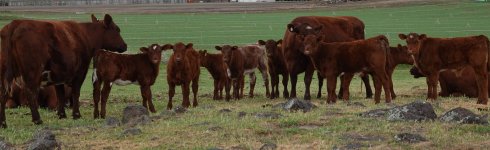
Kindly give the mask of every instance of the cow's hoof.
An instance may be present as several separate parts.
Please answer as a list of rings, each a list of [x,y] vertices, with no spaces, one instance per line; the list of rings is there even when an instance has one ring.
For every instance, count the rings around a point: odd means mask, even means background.
[[[67,118],[66,113],[58,113],[58,115],[59,119],[63,119]]]
[[[74,120],[80,119],[81,117],[80,113],[74,113],[72,116]]]
[[[6,122],[2,122],[0,125],[1,128],[7,128],[7,126]]]
[[[33,123],[37,125],[39,125],[43,124],[43,121],[41,120],[34,120]]]

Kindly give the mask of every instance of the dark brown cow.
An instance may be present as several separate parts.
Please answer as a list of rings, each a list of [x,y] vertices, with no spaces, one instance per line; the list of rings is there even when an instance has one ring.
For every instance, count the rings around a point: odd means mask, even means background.
[[[189,86],[192,81],[193,103],[193,107],[198,106],[197,96],[198,88],[198,84],[200,72],[200,64],[199,53],[194,50],[192,42],[186,45],[180,42],[170,47],[173,49],[173,53],[170,58],[167,65],[167,81],[169,85],[169,101],[167,105],[167,109],[172,109],[172,99],[175,93],[175,85],[182,85],[182,91],[183,95],[182,106],[187,108],[190,106],[189,95],[190,90]]]
[[[438,95],[437,92],[437,85],[439,78],[439,72],[449,69],[461,69],[466,66],[472,67],[475,73],[475,77],[477,80],[478,93],[479,93],[477,104],[487,104],[488,100],[488,69],[490,65],[488,58],[490,52],[490,48],[488,38],[483,35],[477,36],[450,38],[431,38],[426,36],[425,34],[410,33],[407,35],[403,34],[399,34],[400,39],[406,40],[409,52],[413,53],[415,61],[414,64],[419,70],[421,74],[427,76],[428,92],[427,99],[436,100]]]
[[[99,118],[97,117],[105,118],[106,112],[106,104],[113,83],[122,86],[132,84],[140,85],[141,94],[143,99],[143,106],[150,110],[151,112],[155,113],[156,111],[152,102],[151,86],[154,84],[159,72],[159,68],[161,60],[162,51],[171,47],[170,45],[160,46],[157,44],[153,44],[147,47],[141,47],[140,51],[144,53],[134,54],[120,54],[103,50],[99,50],[94,58],[94,71],[92,75],[94,108],[94,118]],[[100,99],[101,101],[101,109],[100,114],[98,109]]]
[[[343,73],[344,74],[343,87],[343,99],[348,101],[349,95],[349,85],[354,73],[366,70],[373,72],[373,77],[375,81],[380,81],[382,84],[375,84],[375,103],[380,103],[381,87],[383,87],[385,91],[386,104],[391,102],[389,78],[386,72],[387,54],[389,51],[389,46],[387,38],[382,35],[368,39],[349,42],[339,42],[327,43],[322,41],[323,37],[310,34],[305,37],[300,34],[297,38],[303,42],[305,46],[303,53],[308,56],[309,56],[314,66],[321,74],[323,76],[327,78],[327,88],[328,96],[327,103],[336,103],[335,88],[337,84],[337,76]]]
[[[311,98],[310,93],[310,85],[314,70],[315,70],[308,57],[301,52],[304,47],[303,42],[296,39],[296,35],[301,35],[316,34],[316,29],[320,28],[321,32],[326,35],[323,41],[326,42],[343,42],[364,39],[364,23],[356,17],[345,16],[335,17],[311,16],[305,16],[301,17],[297,17],[288,24],[284,35],[282,48],[283,48],[284,57],[291,81],[291,93],[290,97],[296,97],[296,86],[298,74],[305,72],[305,99],[309,100]],[[367,76],[362,78],[366,86],[366,94],[368,98],[372,97],[372,91],[369,85],[368,77]],[[322,82],[323,78],[319,75],[319,81]],[[320,92],[318,96],[322,96]]]
[[[439,96],[445,97],[452,96],[464,96],[472,98],[478,97],[478,91],[477,82],[474,71],[472,67],[467,66],[463,68],[456,70],[453,69],[440,72],[439,77],[439,81],[441,89]],[[426,77],[420,73],[416,67],[412,67],[410,72],[415,78]]]
[[[53,86],[49,86],[45,87],[39,91],[38,99],[38,103],[40,107],[44,107],[53,110],[55,110],[57,107],[58,100],[57,100],[55,87]],[[29,106],[28,102],[25,98],[22,93],[22,91],[19,87],[14,85],[13,94],[11,98],[8,99],[6,104],[6,108],[12,108],[20,106]]]
[[[199,52],[200,56],[200,65],[208,70],[214,80],[214,87],[213,98],[214,100],[218,100],[223,99],[223,89],[226,85],[226,97],[230,98],[228,83],[229,79],[227,73],[227,68],[226,64],[223,59],[223,55],[221,54],[211,54],[206,52],[208,51],[204,50],[200,50]]]
[[[249,97],[254,97],[254,89],[256,81],[255,72],[256,67],[261,72],[266,88],[266,97],[270,97],[270,92],[268,86],[267,62],[267,58],[265,50],[258,45],[249,45],[240,47],[236,46],[225,45],[223,46],[215,46],[216,49],[222,52],[224,61],[228,67],[227,73],[228,72],[234,91],[233,92],[233,98],[240,99],[243,95],[243,91],[239,94],[239,89],[243,90],[244,75],[249,75],[250,79],[250,88]]]
[[[36,124],[42,124],[38,109],[38,105],[36,99],[39,89],[43,86],[56,84],[57,97],[60,102],[57,113],[60,118],[66,118],[64,107],[65,100],[64,88],[64,84],[72,85],[73,103],[73,111],[72,115],[74,119],[80,118],[79,103],[80,89],[89,67],[90,62],[97,49],[104,49],[113,50],[119,52],[124,52],[127,48],[126,44],[120,35],[120,29],[113,21],[112,17],[106,14],[103,21],[99,21],[92,14],[92,22],[84,23],[79,23],[72,21],[47,21],[25,20],[14,20],[10,23],[4,26],[1,32],[1,42],[2,49],[0,56],[6,63],[1,71],[2,90],[0,90],[2,95],[1,101],[2,105],[0,113],[0,126],[6,127],[5,115],[4,112],[6,97],[11,91],[12,84],[18,84],[23,90],[29,102],[32,116],[32,121]]]
[[[271,93],[270,98],[273,99],[279,97],[279,75],[282,75],[283,79],[282,78],[282,83],[284,88],[283,95],[284,99],[289,97],[289,93],[287,87],[288,82],[289,78],[288,72],[286,67],[286,63],[284,59],[284,54],[283,56],[281,44],[282,44],[282,39],[275,41],[271,39],[266,41],[260,40],[258,41],[259,45],[265,46],[268,59],[268,68],[269,74],[271,77]]]

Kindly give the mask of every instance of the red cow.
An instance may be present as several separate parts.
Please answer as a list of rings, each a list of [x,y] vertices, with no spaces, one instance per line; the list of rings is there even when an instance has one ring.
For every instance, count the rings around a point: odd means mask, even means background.
[[[311,98],[310,93],[310,84],[314,70],[315,70],[308,57],[303,54],[304,44],[295,37],[298,35],[316,34],[316,29],[321,26],[321,33],[327,35],[323,40],[325,42],[343,42],[364,39],[364,23],[356,17],[345,16],[335,17],[311,16],[303,16],[301,17],[297,17],[288,24],[284,35],[282,47],[286,64],[291,81],[291,93],[290,97],[296,97],[296,86],[298,74],[305,72],[305,99],[309,100]],[[366,94],[368,98],[372,97],[372,91],[369,85],[370,84],[367,76],[362,78],[366,86]],[[319,81],[322,82],[323,78],[319,75]],[[322,96],[320,92],[318,96]]]
[[[382,84],[375,84],[375,103],[380,103],[381,85],[385,91],[386,104],[391,102],[389,78],[386,72],[387,57],[389,50],[389,46],[387,38],[382,35],[368,39],[349,42],[337,42],[329,43],[323,42],[323,36],[317,36],[314,34],[310,34],[305,37],[302,35],[297,36],[298,40],[303,41],[304,45],[304,54],[309,56],[314,66],[327,80],[328,103],[335,103],[336,101],[335,91],[337,76],[344,73],[344,80],[342,80],[343,91],[343,99],[348,101],[349,95],[349,85],[354,73],[367,70],[373,73],[373,77],[376,81],[380,81]]]
[[[488,69],[490,65],[488,58],[490,52],[490,48],[488,38],[483,35],[477,36],[450,38],[431,38],[426,36],[425,34],[410,33],[407,35],[403,34],[399,34],[400,39],[406,40],[409,52],[413,53],[415,59],[414,63],[421,74],[427,76],[428,92],[427,99],[436,100],[438,95],[437,92],[437,83],[439,79],[439,72],[449,69],[461,69],[464,67],[468,66],[472,67],[475,73],[475,77],[477,80],[478,93],[479,93],[477,104],[487,104],[488,100]]]
[[[79,23],[72,21],[47,21],[25,20],[14,20],[10,23],[4,26],[1,31],[1,43],[2,49],[0,56],[6,63],[0,74],[2,83],[0,93],[2,107],[0,111],[0,127],[7,127],[4,109],[6,98],[5,94],[9,94],[13,84],[18,84],[23,90],[30,105],[32,120],[35,124],[42,124],[38,109],[38,105],[36,100],[40,87],[48,85],[56,85],[57,96],[59,101],[58,109],[57,113],[60,118],[66,118],[64,107],[65,100],[64,88],[64,84],[72,85],[73,103],[73,111],[72,115],[74,119],[80,118],[79,103],[80,89],[84,80],[89,67],[90,61],[94,55],[96,49],[107,49],[112,51],[125,52],[128,47],[120,35],[120,29],[113,21],[112,17],[106,14],[103,21],[100,21],[92,15],[92,22],[84,23]]]
[[[266,47],[266,51],[268,59],[268,68],[269,74],[271,77],[271,88],[272,86],[270,98],[273,99],[277,97],[279,97],[279,75],[283,76],[282,82],[284,89],[283,93],[283,97],[287,98],[289,97],[289,93],[287,87],[288,82],[289,78],[288,72],[286,67],[286,63],[284,59],[284,54],[283,56],[281,44],[282,44],[282,39],[275,41],[271,39],[266,41],[260,40],[258,41],[259,45],[264,46]]]
[[[190,90],[189,86],[192,81],[193,103],[193,107],[198,106],[197,96],[198,88],[198,84],[200,72],[200,64],[199,53],[194,50],[192,42],[186,45],[180,42],[170,46],[172,50],[173,48],[173,53],[170,58],[167,65],[167,81],[169,85],[169,101],[167,105],[167,109],[172,109],[172,99],[175,93],[175,85],[181,85],[182,89],[183,97],[182,106],[187,108],[190,106],[189,95]]]
[[[37,99],[38,97],[38,102],[39,106],[49,108],[47,109],[55,110],[57,107],[58,100],[57,100],[55,87],[53,86],[47,86],[40,90]],[[25,98],[22,93],[22,91],[19,87],[14,84],[13,95],[7,100],[6,104],[6,108],[12,108],[20,106],[29,106],[28,102]]]
[[[267,58],[265,50],[261,48],[257,45],[250,45],[241,47],[226,45],[223,46],[215,46],[216,49],[222,52],[224,61],[228,67],[227,71],[229,76],[231,79],[230,83],[232,83],[234,91],[233,92],[233,98],[240,99],[243,95],[243,91],[239,94],[239,89],[243,89],[244,85],[243,84],[244,79],[244,75],[250,75],[250,88],[249,97],[254,97],[254,89],[256,80],[255,73],[255,69],[258,68],[262,75],[266,88],[266,97],[270,97],[270,94],[268,86],[267,63]]]
[[[200,56],[200,65],[208,70],[214,80],[214,86],[213,99],[215,100],[219,100],[223,98],[222,93],[223,93],[223,89],[226,85],[226,95],[229,99],[230,95],[229,94],[229,87],[228,81],[229,79],[227,75],[227,67],[223,60],[223,55],[221,54],[211,54],[206,52],[208,51],[204,50],[200,50],[199,52]]]
[[[141,47],[140,50],[144,53],[136,54],[120,54],[102,50],[97,51],[97,53],[94,59],[94,71],[92,75],[94,107],[94,118],[99,118],[97,117],[105,118],[106,112],[106,104],[113,83],[123,86],[130,84],[135,84],[140,85],[141,94],[143,99],[143,106],[150,110],[151,112],[155,113],[156,111],[152,102],[151,86],[154,84],[159,72],[159,68],[161,60],[161,54],[163,50],[171,48],[169,45],[161,46],[157,44],[153,44],[148,47]],[[101,99],[101,110],[99,114],[99,102]]]

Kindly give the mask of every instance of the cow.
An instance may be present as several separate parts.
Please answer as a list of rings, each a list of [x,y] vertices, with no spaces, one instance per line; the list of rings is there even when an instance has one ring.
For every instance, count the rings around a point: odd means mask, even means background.
[[[159,72],[160,63],[163,50],[169,49],[169,45],[161,46],[157,44],[153,44],[147,47],[141,47],[140,50],[143,53],[135,54],[120,54],[104,50],[98,50],[94,59],[94,71],[92,75],[93,91],[94,111],[93,113],[94,119],[100,118],[105,118],[106,114],[106,104],[113,83],[122,86],[132,84],[140,85],[141,94],[143,99],[143,106],[150,110],[154,114],[156,111],[152,102],[152,97],[151,86],[154,84]],[[101,109],[99,113],[99,100],[101,103]]]
[[[169,100],[167,105],[167,109],[172,109],[172,99],[175,93],[175,85],[181,85],[182,89],[183,97],[182,106],[186,108],[190,107],[189,94],[190,91],[189,86],[192,81],[193,103],[193,107],[198,106],[197,96],[198,90],[198,84],[200,72],[200,64],[199,53],[194,50],[192,43],[185,44],[181,42],[179,42],[173,45],[170,45],[170,49],[173,49],[173,53],[170,57],[167,66],[167,82],[169,86]]]
[[[278,98],[279,96],[279,75],[282,75],[282,83],[284,88],[283,91],[283,97],[288,99],[289,95],[287,84],[288,84],[289,76],[286,66],[286,64],[282,50],[281,43],[282,45],[282,39],[281,39],[277,41],[271,39],[266,41],[260,40],[258,40],[258,44],[262,46],[265,46],[267,55],[268,68],[269,74],[271,78],[271,92],[270,97],[271,99]]]
[[[57,107],[58,100],[57,99],[55,88],[54,86],[47,86],[40,90],[37,98],[39,106],[47,108],[51,110],[55,110]],[[13,108],[21,106],[29,106],[28,102],[23,95],[21,88],[15,85],[14,85],[12,90],[14,91],[11,97],[12,98],[7,99],[6,106],[6,108]]]
[[[337,76],[344,73],[344,80],[342,80],[343,91],[343,99],[348,101],[349,95],[349,85],[352,78],[355,73],[367,70],[374,73],[373,74],[374,81],[378,81],[382,84],[375,84],[375,95],[374,99],[376,104],[380,103],[381,87],[383,87],[385,94],[385,103],[391,103],[389,78],[386,71],[387,58],[389,50],[389,46],[387,38],[382,35],[364,40],[359,40],[348,42],[333,42],[331,43],[323,42],[324,35],[309,34],[305,36],[299,34],[296,38],[304,44],[304,48],[303,53],[310,58],[314,66],[321,74],[323,76],[327,78],[327,92],[328,94],[327,103],[336,103],[336,98],[335,91]]]
[[[425,34],[410,33],[407,35],[403,34],[399,34],[399,38],[406,41],[409,52],[413,55],[415,67],[419,70],[420,73],[426,76],[428,87],[427,99],[432,100],[436,100],[438,95],[437,92],[437,85],[441,71],[456,69],[457,70],[467,66],[473,68],[477,82],[478,92],[478,99],[477,104],[482,104],[486,105],[488,101],[488,69],[490,65],[488,58],[490,51],[490,43],[487,37],[483,35],[451,38],[433,38],[429,37]]]
[[[227,69],[228,75],[231,81],[230,82],[233,87],[233,99],[240,99],[243,95],[243,90],[240,94],[239,89],[243,89],[244,75],[249,75],[250,79],[250,89],[249,96],[250,98],[254,97],[254,89],[256,81],[255,73],[255,69],[259,69],[263,77],[266,88],[266,97],[270,97],[270,92],[268,86],[267,62],[267,58],[265,50],[256,45],[248,45],[240,47],[236,46],[225,45],[221,46],[215,46],[215,49],[219,51],[223,54],[223,58],[228,67]]]
[[[99,21],[93,14],[91,17],[93,22],[79,23],[72,21],[49,21],[27,20],[14,20],[10,23],[4,26],[1,31],[1,43],[2,49],[0,56],[6,63],[1,70],[0,75],[1,79],[0,100],[1,104],[0,117],[0,126],[6,128],[5,106],[6,98],[12,91],[10,90],[13,84],[18,84],[23,90],[30,105],[33,124],[43,124],[38,111],[38,105],[36,99],[40,88],[49,85],[55,85],[57,95],[59,103],[57,110],[57,114],[59,118],[66,118],[66,114],[64,109],[65,97],[64,84],[69,84],[72,88],[73,107],[72,112],[73,119],[77,119],[81,117],[79,109],[79,103],[80,89],[87,73],[91,59],[94,55],[96,50],[101,49],[105,49],[117,52],[126,52],[127,46],[120,34],[120,29],[113,21],[112,17],[106,13],[103,20]]]
[[[321,26],[321,32],[326,35],[323,41],[326,42],[344,42],[364,39],[364,23],[356,17],[346,16],[333,17],[315,16],[302,16],[294,19],[288,24],[284,36],[282,46],[282,50],[284,54],[284,57],[291,82],[291,90],[290,97],[296,97],[296,86],[298,74],[305,72],[305,76],[304,80],[305,84],[305,92],[304,99],[308,100],[311,98],[310,93],[310,85],[314,70],[315,70],[309,58],[302,53],[304,46],[303,42],[297,40],[296,36],[299,35],[317,34],[315,30]],[[368,98],[372,97],[372,91],[369,85],[369,80],[367,76],[362,78],[366,87],[366,97]],[[323,82],[323,77],[319,76],[319,81]],[[321,96],[321,92],[317,96]]]
[[[229,89],[229,83],[228,85],[229,79],[227,73],[227,68],[226,64],[223,59],[223,55],[221,54],[211,54],[206,51],[208,50],[201,50],[199,51],[200,57],[200,67],[204,67],[208,70],[212,77],[214,81],[213,101],[214,100],[219,100],[223,99],[223,88],[227,87],[226,88],[225,90],[226,94],[226,97],[230,98]]]
[[[461,69],[455,70],[456,69],[451,70],[447,70],[440,72],[439,77],[439,82],[441,89],[440,93],[438,95],[442,97],[457,96],[465,96],[471,98],[478,98],[478,92],[477,81],[475,75],[475,71],[471,67],[467,66]],[[416,67],[412,67],[409,72],[415,77],[413,78],[426,77],[420,73]]]

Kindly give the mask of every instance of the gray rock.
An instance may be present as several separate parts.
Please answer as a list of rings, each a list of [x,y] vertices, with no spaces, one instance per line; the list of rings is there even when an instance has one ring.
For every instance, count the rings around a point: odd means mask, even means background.
[[[300,100],[296,98],[292,98],[294,99],[289,99],[288,101],[284,103],[280,103],[273,106],[273,108],[280,108],[284,110],[293,112],[300,111],[300,110],[303,112],[308,112],[315,108],[317,108],[318,107],[310,102],[311,101]]]
[[[277,145],[273,143],[267,143],[263,145],[259,150],[276,150],[277,149]]]
[[[364,145],[360,143],[348,143],[348,144],[341,148],[341,150],[358,150],[362,148],[363,146],[364,148]]]
[[[395,140],[399,142],[416,143],[422,142],[423,141],[427,141],[427,139],[418,134],[404,133],[399,134],[395,135]]]
[[[115,127],[120,125],[120,122],[117,118],[113,117],[107,117],[105,121],[105,126],[108,127]]]
[[[141,124],[147,124],[151,122],[147,108],[144,107],[140,105],[131,105],[124,108],[123,114],[122,123],[125,124],[132,126],[138,125]]]
[[[387,114],[388,114],[387,120],[392,121],[410,121],[408,120],[415,121],[435,120],[437,117],[431,104],[426,102],[420,101],[415,101],[417,102],[412,102],[412,103],[390,109]]]
[[[376,118],[386,117],[386,115],[389,110],[390,109],[374,109],[376,110],[372,110],[365,112],[364,112],[360,114],[359,115],[363,117],[367,117]]]
[[[124,136],[138,135],[142,133],[141,129],[137,128],[131,128],[124,130],[123,133]]]
[[[7,142],[6,141],[3,137],[0,137],[0,150],[12,150],[14,149],[12,145],[13,144],[11,144]]]
[[[475,114],[469,110],[464,108],[459,107],[454,109],[453,109],[443,114],[439,119],[440,120],[444,122],[456,122],[462,124],[479,124],[488,125],[488,118],[487,120],[488,115],[486,115],[480,116]]]
[[[60,143],[58,142],[57,141],[54,134],[49,130],[40,130],[33,136],[33,140],[29,145],[28,149],[31,150],[46,150],[61,149]]]
[[[233,111],[229,109],[221,109],[220,111],[219,109],[219,113],[228,113]]]
[[[238,115],[239,118],[242,118],[246,116],[248,114],[245,112],[239,112]]]
[[[264,112],[262,113],[255,113],[255,117],[257,118],[264,119],[277,119],[281,117],[282,117],[282,115],[278,113],[272,112]]]
[[[181,106],[178,106],[176,107],[172,110],[176,113],[183,113],[187,112],[187,109]]]

